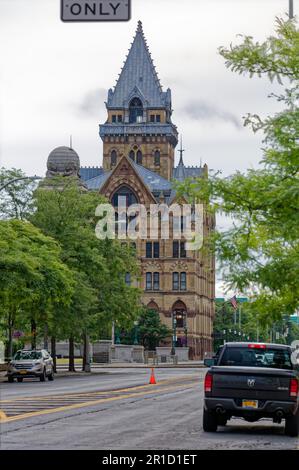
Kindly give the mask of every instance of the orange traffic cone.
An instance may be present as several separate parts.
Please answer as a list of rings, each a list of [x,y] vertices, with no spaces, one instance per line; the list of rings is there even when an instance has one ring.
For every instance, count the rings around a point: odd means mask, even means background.
[[[149,384],[156,384],[156,381],[154,372],[154,368],[152,368],[151,371],[151,375]]]

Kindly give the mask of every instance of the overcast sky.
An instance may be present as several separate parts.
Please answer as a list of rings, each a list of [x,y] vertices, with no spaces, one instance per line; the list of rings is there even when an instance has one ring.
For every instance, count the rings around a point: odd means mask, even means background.
[[[283,17],[288,9],[288,0],[132,0],[132,21],[125,23],[63,23],[60,19],[60,0],[0,0],[0,166],[22,168],[27,174],[45,174],[47,156],[54,147],[69,144],[69,135],[73,134],[73,146],[80,156],[82,165],[102,165],[102,144],[98,135],[98,125],[106,120],[105,100],[109,88],[114,86],[136,29],[137,20],[143,21],[145,35],[164,89],[171,87],[174,109],[173,120],[184,139],[185,164],[199,165],[201,160],[213,169],[222,170],[225,174],[257,165],[261,158],[262,135],[254,136],[250,130],[242,127],[242,116],[249,112],[265,115],[278,109],[275,101],[268,99],[267,94],[278,89],[266,80],[236,75],[227,69],[217,51],[218,47],[239,41],[238,34],[249,34],[261,41],[274,32],[275,16]],[[299,0],[295,0],[295,13],[299,8]]]

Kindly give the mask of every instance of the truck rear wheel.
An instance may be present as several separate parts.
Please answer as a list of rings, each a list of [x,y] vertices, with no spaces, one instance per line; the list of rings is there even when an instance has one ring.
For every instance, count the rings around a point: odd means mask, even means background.
[[[206,432],[216,432],[217,430],[217,424],[218,426],[217,418],[216,414],[207,410],[204,409],[203,414],[203,430]]]
[[[285,433],[287,436],[294,437],[298,437],[299,433],[299,411],[298,409],[296,413],[297,414],[286,417],[285,424]]]

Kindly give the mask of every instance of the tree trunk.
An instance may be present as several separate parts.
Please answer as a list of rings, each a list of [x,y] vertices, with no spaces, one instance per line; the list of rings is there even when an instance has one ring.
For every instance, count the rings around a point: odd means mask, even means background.
[[[85,369],[86,361],[86,336],[84,333],[82,337],[83,341],[83,347],[82,364],[82,371],[86,370]]]
[[[71,372],[75,372],[75,368],[74,353],[74,339],[75,338],[71,337],[69,339],[69,371]]]
[[[54,372],[56,373],[57,371],[56,351],[56,339],[55,337],[51,337],[51,355],[53,359]]]
[[[82,371],[89,372],[90,372],[90,359],[89,342],[89,338],[87,334],[88,333],[84,333],[83,338],[83,356]]]
[[[31,322],[31,337],[32,335],[31,346],[34,351],[36,348],[36,324],[35,320],[32,319]]]
[[[45,324],[44,331],[44,349],[48,351],[49,344],[48,339],[48,326],[49,325]]]
[[[13,355],[13,326],[12,317],[11,313],[9,313],[8,324],[8,339],[6,349],[6,357],[7,361],[11,360]]]

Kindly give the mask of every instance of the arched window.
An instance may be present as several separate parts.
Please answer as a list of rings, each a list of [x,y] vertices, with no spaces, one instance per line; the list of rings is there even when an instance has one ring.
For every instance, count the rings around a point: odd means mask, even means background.
[[[142,165],[142,153],[139,149],[137,152],[137,164]]]
[[[112,150],[111,155],[111,166],[115,166],[117,162],[117,152],[114,150]]]
[[[160,166],[160,151],[158,150],[156,150],[154,156],[154,162],[155,166]]]
[[[135,154],[134,150],[131,150],[129,154],[129,158],[133,161],[135,161]]]
[[[115,192],[112,198],[112,204],[114,207],[118,207],[119,203],[119,198],[124,198],[127,207],[131,206],[133,204],[137,204],[138,202],[137,198],[133,192],[130,188],[126,186],[122,186]]]
[[[129,122],[132,123],[138,123],[142,122],[143,114],[143,106],[141,100],[138,98],[133,98],[130,103],[129,110]]]

